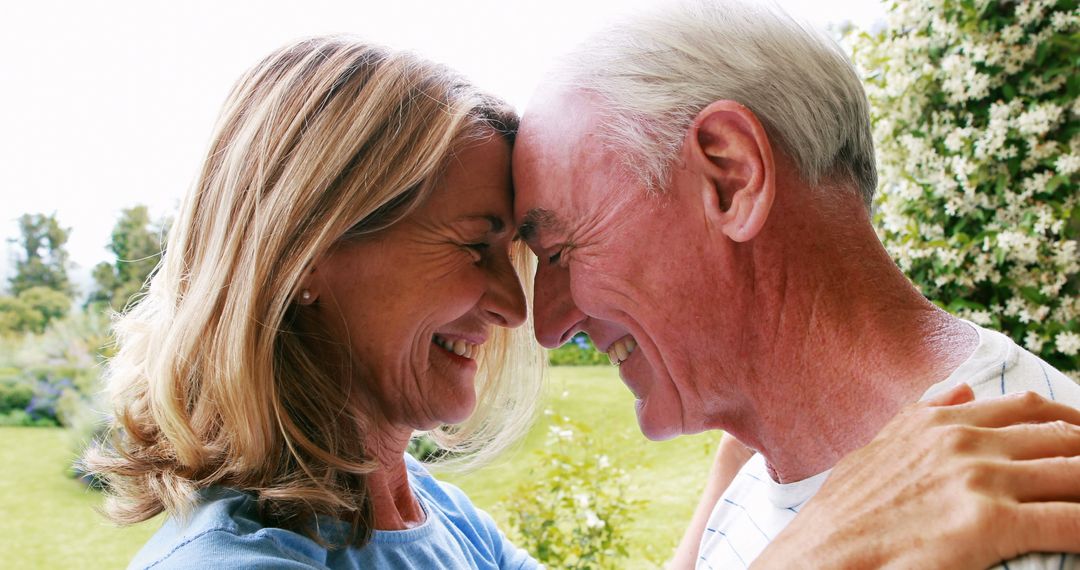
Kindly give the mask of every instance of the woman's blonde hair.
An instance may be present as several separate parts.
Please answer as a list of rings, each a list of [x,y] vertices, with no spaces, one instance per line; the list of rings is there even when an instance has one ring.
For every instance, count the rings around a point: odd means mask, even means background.
[[[108,365],[107,382],[116,412],[109,440],[86,454],[85,466],[105,479],[109,491],[106,512],[121,524],[143,521],[163,511],[183,518],[191,510],[201,489],[220,484],[256,495],[264,523],[301,532],[318,540],[313,524],[315,516],[329,516],[352,525],[351,545],[362,546],[370,537],[373,514],[365,477],[375,466],[363,449],[366,421],[337,365],[324,359],[326,344],[345,345],[341,339],[318,339],[318,325],[294,299],[309,265],[336,242],[376,232],[396,222],[423,201],[437,181],[456,145],[497,132],[511,144],[518,119],[504,103],[482,94],[450,70],[417,57],[343,37],[321,37],[297,42],[272,54],[242,76],[225,105],[199,180],[187,197],[169,237],[164,257],[142,300],[116,321],[119,354]],[[496,328],[479,359],[477,411],[464,423],[437,429],[432,435],[461,462],[478,463],[518,438],[528,427],[539,391],[540,360],[528,325],[515,330]],[[531,264],[522,246],[513,251],[523,282],[530,283]]]

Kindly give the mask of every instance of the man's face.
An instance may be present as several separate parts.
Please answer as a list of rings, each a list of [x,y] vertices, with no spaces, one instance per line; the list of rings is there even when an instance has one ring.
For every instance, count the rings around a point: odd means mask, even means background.
[[[600,350],[618,353],[633,349],[620,366],[620,376],[635,396],[639,425],[649,439],[664,439],[705,429],[701,396],[691,380],[709,372],[698,365],[708,347],[708,324],[701,320],[708,312],[695,297],[709,284],[701,265],[702,217],[694,192],[669,192],[653,196],[626,172],[617,154],[604,147],[595,135],[597,120],[588,97],[577,94],[554,94],[534,100],[522,123],[513,155],[513,172],[516,186],[515,215],[522,236],[539,258],[535,284],[535,320],[537,340],[549,348],[563,344],[579,331],[586,331]]]

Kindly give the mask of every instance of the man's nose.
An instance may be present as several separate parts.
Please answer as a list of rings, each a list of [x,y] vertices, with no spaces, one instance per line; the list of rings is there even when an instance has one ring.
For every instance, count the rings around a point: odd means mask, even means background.
[[[544,264],[542,260],[537,269],[534,282],[534,323],[537,341],[546,348],[556,348],[570,339],[581,327],[586,315],[577,307],[572,298],[570,284],[570,271],[566,268]]]

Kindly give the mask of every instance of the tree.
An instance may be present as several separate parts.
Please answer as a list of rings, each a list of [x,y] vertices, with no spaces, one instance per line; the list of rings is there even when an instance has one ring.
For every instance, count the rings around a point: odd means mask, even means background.
[[[45,287],[64,294],[70,298],[75,292],[67,274],[68,262],[68,254],[65,248],[71,229],[61,227],[55,215],[33,214],[24,214],[19,219],[20,238],[10,240],[19,246],[20,251],[17,255],[15,265],[15,274],[10,280],[11,293],[16,296],[29,289],[36,287]]]
[[[1080,76],[1075,71],[1080,52],[1077,0],[1043,0],[1012,2],[980,0],[914,0],[892,3],[888,29],[879,34],[863,34],[854,44],[855,59],[865,72],[882,177],[877,215],[880,236],[898,263],[928,297],[946,309],[975,322],[999,328],[1050,363],[1080,380],[1080,194],[1076,191],[1080,172]]]
[[[42,286],[37,286],[24,290],[15,296],[0,296],[0,333],[19,332],[43,333],[50,322],[61,319],[67,315],[71,307],[72,301],[65,293]]]
[[[162,253],[162,241],[168,227],[168,221],[152,222],[147,206],[139,205],[123,211],[112,232],[110,243],[105,247],[115,255],[114,263],[103,262],[94,267],[92,275],[96,285],[88,300],[88,304],[98,303],[109,305],[116,309],[122,309],[141,288],[158,263]]]

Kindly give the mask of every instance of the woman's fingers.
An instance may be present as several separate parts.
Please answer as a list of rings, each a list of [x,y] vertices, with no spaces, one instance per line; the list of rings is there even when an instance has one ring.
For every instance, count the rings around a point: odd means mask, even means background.
[[[1080,543],[1077,538],[1080,534],[1080,505],[1067,502],[1033,502],[986,510],[997,512],[997,526],[1006,526],[1010,531],[1006,533],[997,532],[993,526],[985,527],[982,537],[995,551],[993,563],[1014,558],[1026,553],[1059,553],[1053,555],[1045,554],[1041,556],[1053,556],[1053,566],[1042,565],[1022,567],[1058,567],[1069,558],[1061,553],[1080,553]],[[1072,568],[1062,564],[1061,568]],[[985,568],[986,564],[978,566]]]
[[[985,456],[998,456],[1002,458],[1022,461],[1045,458],[1080,456],[1080,426],[1058,420],[1050,422],[1014,425],[1001,428],[968,428],[972,431],[973,446],[978,448],[972,451]],[[1076,483],[1080,488],[1080,479]]]
[[[936,406],[950,406],[970,402],[974,400],[974,393],[972,389],[968,384],[961,383],[947,391],[923,402],[923,405]]]
[[[1049,422],[1061,420],[1076,425],[1080,425],[1080,410],[1047,399],[1033,392],[1021,392],[990,399],[971,402],[953,406],[932,407],[939,423],[965,424],[978,427],[995,428],[1021,423],[1034,423]]]
[[[1051,503],[1061,501],[1080,501],[1080,457],[1053,457],[1026,461],[1004,463],[985,470],[984,474],[972,474],[972,484],[985,484],[987,493],[995,491],[1023,503],[1038,502]]]

